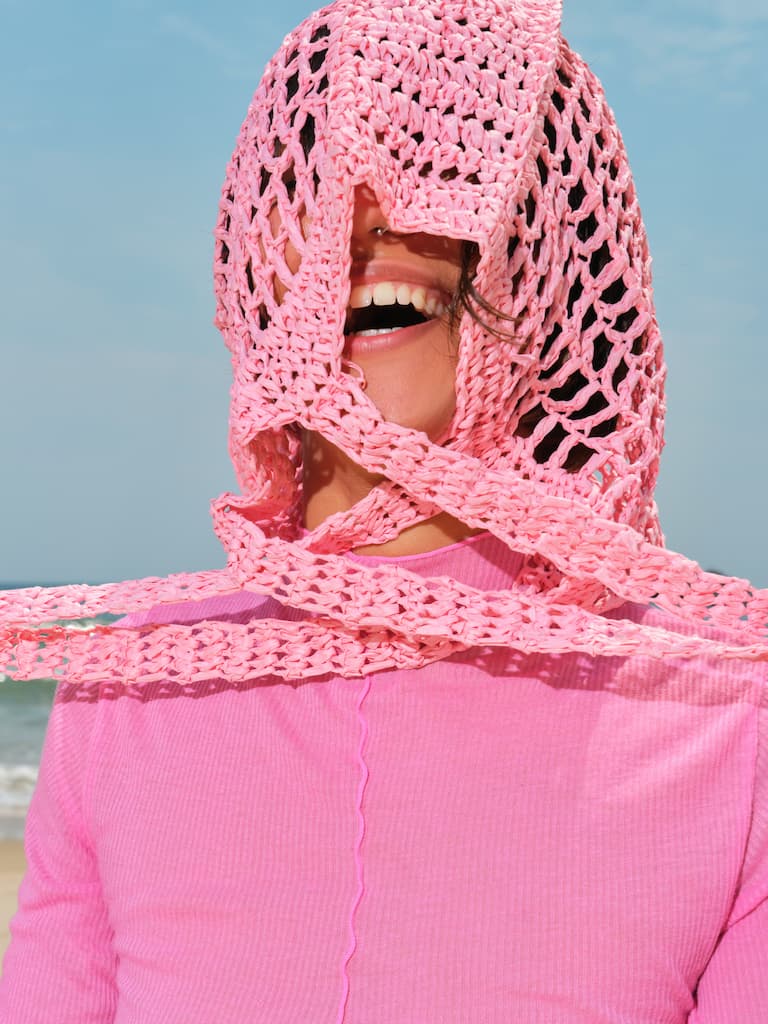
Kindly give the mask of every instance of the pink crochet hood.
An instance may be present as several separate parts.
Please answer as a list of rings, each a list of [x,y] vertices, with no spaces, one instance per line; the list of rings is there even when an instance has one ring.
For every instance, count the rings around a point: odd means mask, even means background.
[[[60,675],[86,686],[109,678],[141,683],[172,673],[188,679],[364,673],[389,667],[420,666],[472,645],[500,645],[528,651],[694,655],[706,650],[726,656],[768,659],[768,596],[745,581],[723,578],[664,548],[653,495],[662,443],[664,364],[653,304],[647,243],[625,151],[598,80],[560,35],[560,4],[549,0],[338,1],[315,13],[286,38],[255,93],[227,171],[215,235],[216,319],[234,362],[229,444],[241,492],[213,502],[214,526],[229,555],[226,570],[110,585],[22,591],[0,596],[2,658],[12,676]],[[371,187],[391,228],[471,241],[480,251],[473,285],[501,317],[479,311],[486,327],[464,312],[460,323],[455,416],[443,443],[383,419],[344,353],[344,326],[350,295],[350,245],[355,185]],[[388,540],[442,509],[474,528],[486,529],[525,557],[525,568],[512,590],[482,593],[449,578],[425,579],[396,564],[364,565],[344,557],[354,547]],[[303,611],[300,621],[257,619],[246,625],[216,622],[97,629],[85,634],[43,623],[105,612],[122,613],[246,588]],[[387,478],[363,500],[307,534],[302,529],[301,428],[320,433],[364,468]],[[656,604],[688,621],[680,634],[602,615],[625,601]],[[719,627],[718,640],[689,635],[694,624]],[[299,255],[298,267],[286,258],[288,245]]]

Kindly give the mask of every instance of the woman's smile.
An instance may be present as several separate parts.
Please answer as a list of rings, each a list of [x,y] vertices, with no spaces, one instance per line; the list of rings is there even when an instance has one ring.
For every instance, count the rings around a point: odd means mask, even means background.
[[[351,244],[350,298],[345,327],[345,358],[364,374],[366,393],[385,418],[400,425],[423,431],[436,441],[451,421],[455,407],[455,374],[458,357],[458,338],[451,332],[446,314],[459,280],[461,260],[461,241],[418,232],[403,234],[385,229],[386,221],[372,190],[363,184],[356,189]]]
[[[429,330],[441,321],[450,303],[450,296],[434,284],[432,275],[417,273],[394,264],[377,263],[366,266],[363,271],[353,275],[350,301],[345,328],[346,342],[344,353],[350,359],[385,347],[389,350],[400,345],[425,341]]]

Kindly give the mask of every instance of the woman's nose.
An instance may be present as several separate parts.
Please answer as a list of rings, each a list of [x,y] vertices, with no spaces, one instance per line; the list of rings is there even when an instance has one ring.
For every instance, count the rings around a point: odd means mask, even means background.
[[[353,224],[352,225],[352,235],[353,257],[356,250],[363,253],[369,250],[377,238],[387,230],[387,223],[373,190],[365,184],[355,187]]]

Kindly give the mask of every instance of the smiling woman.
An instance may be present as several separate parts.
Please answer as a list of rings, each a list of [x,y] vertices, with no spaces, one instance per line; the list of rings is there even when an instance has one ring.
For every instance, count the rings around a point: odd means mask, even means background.
[[[768,687],[768,593],[708,571],[664,546],[653,494],[662,442],[665,368],[653,300],[647,239],[624,146],[598,80],[563,37],[554,0],[335,0],[292,31],[264,71],[226,171],[215,234],[216,321],[234,361],[229,446],[241,490],[214,502],[215,527],[229,555],[226,570],[89,587],[31,589],[0,595],[0,666],[14,676],[60,675],[26,836],[29,862],[0,990],[2,1024],[184,1020],[186,1024],[393,1024],[582,1024],[588,1022],[719,1024],[768,1018]],[[73,621],[108,611],[126,616],[76,633]]]
[[[349,309],[345,324],[344,358],[360,372],[367,395],[386,419],[427,433],[432,440],[438,440],[450,423],[455,407],[455,380],[458,357],[458,336],[452,331],[446,315],[458,287],[461,264],[461,241],[418,233],[401,234],[381,229],[386,220],[371,188],[357,186],[350,241],[351,257]]]
[[[350,245],[352,258],[349,307],[346,318],[344,354],[347,372],[357,376],[366,394],[386,420],[425,433],[433,442],[442,440],[452,420],[456,406],[455,379],[458,360],[458,338],[449,321],[448,310],[455,301],[461,269],[461,242],[420,233],[398,234],[384,228],[384,216],[371,189],[360,185],[356,190]],[[313,529],[333,513],[350,508],[380,481],[316,431],[306,431],[304,438],[304,492],[306,528]],[[444,512],[408,529],[380,549],[380,553],[405,554],[437,548],[475,532]],[[372,550],[361,544],[359,552]]]

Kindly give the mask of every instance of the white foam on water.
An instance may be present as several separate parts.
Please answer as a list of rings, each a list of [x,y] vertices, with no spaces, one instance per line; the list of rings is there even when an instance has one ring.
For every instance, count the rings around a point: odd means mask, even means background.
[[[25,820],[38,775],[37,767],[33,765],[0,763],[0,839],[8,839],[21,840],[24,836]]]
[[[38,769],[36,765],[22,764],[6,764],[0,763],[0,816],[8,816],[13,817],[25,815],[38,778]]]

